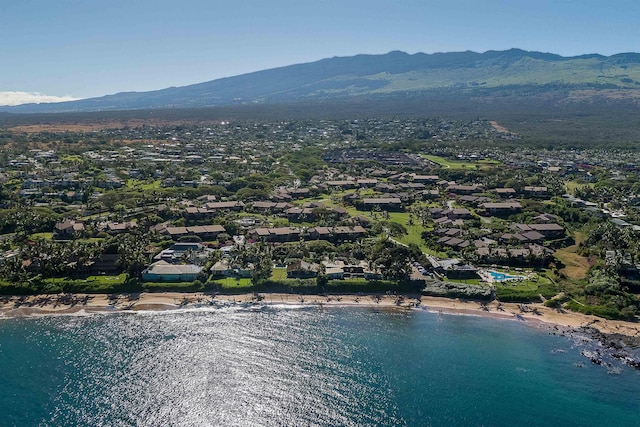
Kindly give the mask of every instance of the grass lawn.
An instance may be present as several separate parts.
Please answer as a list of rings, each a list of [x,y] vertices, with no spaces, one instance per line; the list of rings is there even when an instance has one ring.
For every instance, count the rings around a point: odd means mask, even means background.
[[[77,239],[74,241],[78,242],[89,243],[93,243],[100,242],[104,240],[104,238],[99,238],[95,237],[97,238],[93,238]]]
[[[494,283],[497,298],[502,301],[509,302],[519,302],[540,301],[540,295],[547,299],[551,298],[559,292],[556,285],[547,277],[541,274],[537,274],[533,279],[520,282],[498,282]]]
[[[146,191],[153,190],[157,190],[161,188],[161,180],[150,181],[146,180],[128,179],[126,183],[127,189],[133,189]]]
[[[68,283],[72,282],[77,283],[86,283],[107,284],[111,285],[124,283],[126,279],[126,274],[122,272],[122,274],[114,276],[101,275],[97,276],[89,276],[85,279],[56,278],[49,278],[45,279],[45,282],[50,283]]]
[[[427,247],[421,236],[425,229],[419,224],[419,220],[414,217],[414,225],[409,225],[409,212],[391,212],[389,215],[389,221],[403,225],[407,230],[407,234],[395,240],[407,245],[412,243],[420,247],[423,252],[429,255],[437,256],[443,258],[447,258],[446,254],[439,252]]]
[[[101,276],[90,276],[85,279],[72,279],[67,277],[63,278],[48,278],[43,280],[48,286],[48,292],[54,291],[54,292],[91,293],[110,293],[123,290],[115,288],[125,284],[128,275],[124,274],[113,276],[99,275]]]
[[[98,275],[100,276],[90,276],[85,280],[89,281],[106,284],[114,284],[123,283],[126,279],[126,273],[121,274],[116,276]]]
[[[286,272],[286,268],[284,267],[278,267],[272,269],[272,273],[270,279],[270,280],[275,281],[279,281],[283,280],[287,278]]]
[[[64,162],[69,162],[78,163],[82,161],[82,160],[81,156],[77,155],[64,155],[66,156],[62,156],[61,159]]]
[[[331,199],[331,194],[322,193],[315,196],[292,200],[290,203],[297,206],[300,206],[306,203],[320,202],[328,206],[334,205]]]
[[[576,181],[565,181],[564,184],[565,189],[568,194],[575,194],[575,189],[583,187],[592,187],[595,185],[592,183],[585,183],[583,184]]]
[[[497,160],[487,159],[480,159],[482,160],[478,160],[477,163],[482,164],[488,165],[497,166],[502,164],[503,163]]]
[[[241,279],[233,278],[225,278],[219,279],[214,280],[214,283],[219,284],[224,289],[241,289],[250,288],[253,286],[252,282],[250,278],[239,278]]]
[[[45,240],[51,240],[53,237],[53,233],[49,232],[43,232],[41,233],[36,233],[31,235],[30,238],[32,240],[42,239]]]
[[[577,280],[584,279],[587,275],[589,269],[592,266],[588,258],[583,257],[576,253],[580,243],[584,238],[583,234],[577,231],[574,235],[576,244],[556,251],[554,255],[557,259],[563,263],[565,267],[561,271],[566,277],[572,280]]]
[[[493,160],[485,159],[477,161],[458,161],[446,159],[442,157],[438,156],[430,155],[423,155],[421,156],[439,165],[444,168],[451,169],[468,169],[472,170],[481,169],[489,169],[494,167],[500,164],[500,162]]]
[[[416,244],[425,254],[446,258],[446,254],[434,250],[426,246],[421,236],[422,232],[429,229],[423,228],[419,223],[418,219],[414,217],[414,224],[409,226],[409,212],[389,212],[389,221],[392,222],[403,225],[407,230],[407,234],[395,239],[400,242],[407,245],[411,243]],[[346,207],[347,210],[350,216],[364,216],[373,219],[372,212],[366,211],[359,211],[353,207]],[[378,214],[378,220],[382,219],[380,214]]]
[[[485,285],[486,283],[480,281],[482,280],[478,279],[452,279],[446,278],[445,280],[448,282],[459,283],[471,285]]]

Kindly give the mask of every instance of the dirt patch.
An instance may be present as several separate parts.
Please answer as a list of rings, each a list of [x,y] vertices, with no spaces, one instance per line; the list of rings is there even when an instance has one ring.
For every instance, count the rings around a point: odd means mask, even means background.
[[[512,133],[511,131],[504,127],[500,125],[495,121],[490,121],[491,126],[497,131],[501,133]]]
[[[195,123],[195,121],[185,120],[140,119],[132,119],[128,120],[113,120],[81,123],[77,122],[71,123],[58,122],[54,123],[43,123],[14,126],[6,130],[17,133],[31,133],[50,132],[54,133],[77,132],[92,132],[110,129],[137,128],[145,126],[174,126]]]
[[[564,264],[564,268],[560,270],[567,278],[577,280],[586,278],[588,271],[594,265],[595,260],[580,256],[576,252],[578,248],[577,244],[555,252],[555,257]]]
[[[575,232],[574,234],[575,244],[562,249],[557,250],[554,255],[557,259],[563,263],[565,267],[560,270],[568,279],[578,280],[586,278],[589,269],[598,261],[592,257],[589,258],[580,256],[577,252],[581,243],[584,242],[585,236],[583,232]]]
[[[122,125],[113,123],[115,124],[104,125],[92,124],[49,124],[27,125],[12,127],[7,130],[18,133],[30,133],[51,132],[55,133],[68,132],[90,132],[109,128],[114,129],[119,129],[123,127]]]

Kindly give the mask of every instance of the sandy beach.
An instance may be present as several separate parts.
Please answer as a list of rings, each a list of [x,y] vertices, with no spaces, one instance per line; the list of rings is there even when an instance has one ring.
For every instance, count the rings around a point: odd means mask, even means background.
[[[608,320],[584,314],[549,308],[541,304],[490,303],[413,295],[396,296],[392,295],[307,295],[267,293],[257,296],[253,294],[217,295],[202,293],[167,293],[122,294],[118,295],[92,294],[71,294],[0,297],[0,317],[8,318],[46,315],[149,310],[168,310],[191,307],[218,305],[245,304],[269,304],[302,305],[329,307],[354,306],[425,310],[430,312],[481,316],[527,322],[534,324],[547,324],[570,328],[591,327],[605,334],[617,334],[635,337],[640,337],[640,325],[629,322]]]

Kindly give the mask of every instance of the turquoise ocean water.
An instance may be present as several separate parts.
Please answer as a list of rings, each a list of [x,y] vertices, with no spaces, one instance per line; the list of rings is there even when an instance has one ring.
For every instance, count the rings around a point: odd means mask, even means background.
[[[551,335],[548,330],[530,327],[519,322],[414,311],[406,312],[353,308],[294,308],[274,307],[257,310],[232,307],[216,309],[0,320],[0,425],[209,426],[510,426],[627,426],[640,425],[640,372],[622,365],[600,366],[592,364],[580,352],[598,345],[588,340]]]

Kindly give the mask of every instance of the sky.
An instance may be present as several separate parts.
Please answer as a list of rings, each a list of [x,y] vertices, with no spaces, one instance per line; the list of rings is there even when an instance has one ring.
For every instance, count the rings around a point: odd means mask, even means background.
[[[472,50],[478,52],[516,48],[554,53],[566,56],[594,53],[606,55],[640,50],[640,4],[635,0],[241,0],[0,0],[0,105],[77,99],[129,91],[144,91],[191,84],[282,66],[315,61],[328,57],[361,54],[382,54],[394,50],[429,53]]]

